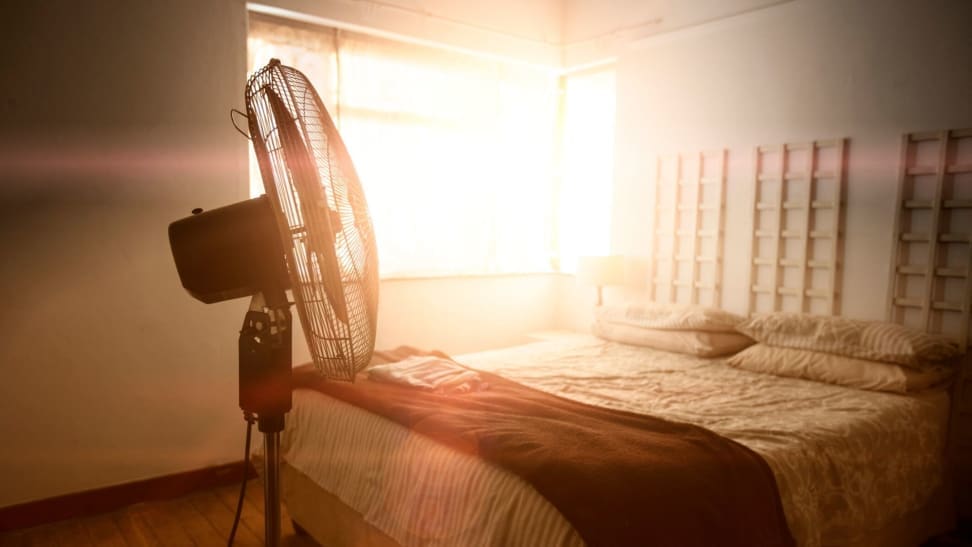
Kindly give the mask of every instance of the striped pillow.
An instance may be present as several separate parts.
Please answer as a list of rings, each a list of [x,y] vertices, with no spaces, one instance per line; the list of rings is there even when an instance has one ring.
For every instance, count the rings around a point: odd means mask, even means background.
[[[857,320],[831,316],[818,316],[794,313],[777,312],[753,317],[737,326],[737,330],[761,343],[773,346],[816,351],[856,358],[893,363],[920,369],[927,369],[935,362],[959,355],[959,348],[956,342],[943,336],[926,333],[900,325],[882,322]]]
[[[920,391],[937,385],[951,377],[954,371],[951,367],[939,366],[923,370],[888,363],[859,359],[826,353],[756,344],[728,358],[727,363],[731,366],[748,371],[820,382],[867,390],[901,393]]]

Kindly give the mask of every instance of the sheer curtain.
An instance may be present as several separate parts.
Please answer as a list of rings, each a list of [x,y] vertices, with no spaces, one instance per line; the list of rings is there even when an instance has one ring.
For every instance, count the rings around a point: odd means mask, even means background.
[[[553,166],[559,98],[557,75],[552,71],[343,31],[270,20],[251,15],[248,48],[251,72],[274,57],[303,71],[311,79],[341,131],[364,186],[375,227],[382,273],[384,277],[551,271],[557,253]],[[251,169],[251,186],[256,194],[263,193],[258,171]]]

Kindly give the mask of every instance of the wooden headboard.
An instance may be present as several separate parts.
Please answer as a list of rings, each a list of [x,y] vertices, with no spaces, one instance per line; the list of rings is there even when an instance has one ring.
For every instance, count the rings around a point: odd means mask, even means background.
[[[700,304],[717,307],[721,306],[724,235],[724,215],[727,154],[725,148],[691,153],[683,153],[661,156],[656,159],[652,248],[649,264],[649,296],[652,301],[687,304]]]
[[[748,312],[789,311],[839,315],[840,273],[843,249],[842,241],[846,161],[846,138],[757,146],[754,155],[753,231],[752,236]]]
[[[906,133],[902,139],[896,206],[894,235],[887,306],[887,320],[923,330],[953,336],[959,340],[964,350],[968,346],[970,305],[972,301],[972,129],[962,129]]]

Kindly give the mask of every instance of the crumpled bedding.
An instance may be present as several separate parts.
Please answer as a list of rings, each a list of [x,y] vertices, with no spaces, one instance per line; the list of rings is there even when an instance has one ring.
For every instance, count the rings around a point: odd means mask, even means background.
[[[949,395],[940,389],[906,395],[866,391],[739,370],[726,365],[723,359],[708,359],[609,342],[589,335],[575,335],[506,349],[456,356],[456,362],[506,377],[537,389],[587,403],[697,424],[751,448],[766,460],[776,479],[788,525],[799,546],[840,545],[867,539],[871,532],[925,505],[942,481]],[[438,444],[389,421],[316,392],[297,390],[281,442],[282,454],[289,464],[335,495],[403,545],[581,545],[575,531],[530,485],[499,469]]]
[[[791,532],[801,546],[837,545],[866,538],[873,531],[925,504],[942,481],[949,394],[939,389],[908,395],[875,392],[748,372],[727,366],[723,359],[706,359],[604,341],[584,334],[536,344],[457,357],[457,361],[472,367],[493,372],[535,388],[583,402],[697,424],[747,446],[762,455],[774,472]]]

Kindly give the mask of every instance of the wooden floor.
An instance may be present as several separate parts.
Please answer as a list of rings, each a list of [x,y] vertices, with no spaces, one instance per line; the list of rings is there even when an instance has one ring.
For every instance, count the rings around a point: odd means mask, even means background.
[[[13,532],[0,533],[0,547],[56,546],[61,547],[106,547],[187,546],[214,547],[225,546],[231,528],[239,492],[239,484],[209,490],[203,490],[182,498],[165,501],[140,503],[112,513],[64,521]],[[257,478],[248,483],[246,497],[234,545],[242,547],[263,546],[263,499],[262,482]],[[922,547],[972,547],[972,523],[967,523],[958,531],[926,542]],[[282,512],[282,545],[288,547],[311,547],[319,545],[308,537],[296,535],[284,505]]]
[[[211,490],[200,491],[185,497],[172,500],[137,504],[112,513],[60,522],[19,531],[0,534],[0,547],[17,546],[111,547],[182,546],[218,547],[225,546],[232,524],[239,492],[239,484]],[[243,547],[264,545],[263,500],[262,483],[258,478],[249,482],[240,522],[233,544]],[[292,547],[317,546],[308,536],[298,536],[294,531],[285,507],[282,507],[282,545]]]

